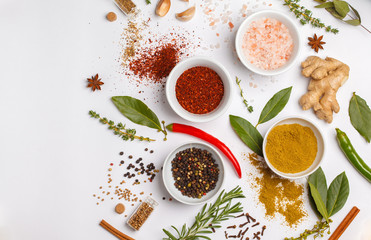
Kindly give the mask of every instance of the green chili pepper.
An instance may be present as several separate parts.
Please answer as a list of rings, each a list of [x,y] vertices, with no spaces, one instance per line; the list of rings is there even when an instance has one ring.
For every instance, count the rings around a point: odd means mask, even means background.
[[[341,131],[340,129],[336,128],[337,136],[337,138],[339,145],[343,152],[354,167],[370,182],[371,182],[371,169],[362,159],[357,153],[351,143],[345,132]]]

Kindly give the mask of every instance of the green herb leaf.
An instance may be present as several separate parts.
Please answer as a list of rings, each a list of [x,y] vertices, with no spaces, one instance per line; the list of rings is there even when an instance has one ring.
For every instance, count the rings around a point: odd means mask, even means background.
[[[328,190],[328,197],[326,205],[327,210],[329,217],[333,216],[336,213],[343,207],[349,195],[349,183],[346,175],[344,171],[343,173],[339,174],[332,182]]]
[[[308,181],[309,182],[313,184],[315,186],[319,193],[323,202],[326,203],[327,199],[327,184],[325,175],[321,167],[319,167],[316,171],[309,176]]]
[[[361,17],[358,11],[348,3],[349,6],[357,17],[360,23],[361,23]]]
[[[326,8],[326,10],[330,13],[336,18],[342,20],[344,19],[344,17],[340,15],[339,15],[334,7],[330,7],[332,8]]]
[[[334,7],[334,3],[332,2],[325,2],[325,3],[315,6],[315,8],[325,8]]]
[[[284,108],[288,101],[291,93],[292,87],[289,87],[278,92],[269,100],[263,109],[259,118],[258,125],[262,123],[266,122],[273,118]]]
[[[353,20],[347,20],[343,21],[353,26],[359,26],[361,24],[360,20],[356,19],[351,19]]]
[[[243,208],[241,207],[241,203],[239,202],[231,206],[231,201],[236,198],[245,198],[240,187],[238,186],[228,192],[222,191],[216,200],[213,204],[205,204],[201,211],[195,216],[195,221],[193,225],[189,228],[185,229],[185,225],[184,224],[181,231],[177,230],[176,231],[178,234],[178,238],[176,238],[169,232],[164,229],[163,230],[168,237],[163,239],[180,240],[195,240],[201,238],[211,240],[211,238],[202,234],[210,234],[213,232],[209,230],[211,223],[213,228],[220,228],[220,222],[225,221],[235,216],[231,213],[236,213],[243,212]]]
[[[147,5],[152,3],[151,2],[150,0],[146,0],[146,3]]]
[[[337,12],[340,16],[344,17],[349,13],[350,9],[347,2],[338,0],[333,0],[334,6]]]
[[[326,206],[321,197],[321,196],[315,186],[310,182],[309,183],[311,194],[315,202],[317,209],[325,219],[327,221],[329,220],[329,216],[327,211]]]
[[[262,150],[263,138],[256,128],[249,122],[241,117],[230,115],[230,122],[232,127],[236,133],[240,138],[250,149],[256,153],[261,156],[263,156]]]
[[[144,103],[140,100],[127,96],[115,96],[111,98],[113,102],[120,112],[130,120],[135,123],[141,125],[160,130],[162,130],[160,122],[155,113]]]
[[[350,120],[355,129],[366,139],[366,141],[370,143],[371,135],[371,111],[365,100],[363,99],[359,96],[354,93],[350,101],[349,108],[349,112]]]
[[[172,240],[179,240],[177,238],[168,231],[164,229],[163,228],[164,233]]]
[[[310,191],[310,189],[309,182],[307,186],[308,192],[308,197],[310,205],[312,209],[315,213],[318,219],[320,220],[322,219],[322,215],[321,214],[318,210],[315,203]]]

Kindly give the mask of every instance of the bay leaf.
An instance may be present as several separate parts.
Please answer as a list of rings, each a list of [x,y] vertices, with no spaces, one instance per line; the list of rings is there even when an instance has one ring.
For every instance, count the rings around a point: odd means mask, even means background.
[[[315,6],[315,8],[325,8],[334,7],[334,3],[332,2],[326,2],[324,3],[323,3],[319,5]]]
[[[253,151],[257,154],[261,156],[263,156],[262,150],[263,138],[257,129],[248,121],[240,117],[231,115],[228,117],[230,118],[230,122],[232,127],[236,133],[245,144]]]
[[[365,100],[363,99],[359,96],[354,93],[350,101],[349,108],[349,112],[350,120],[355,129],[366,139],[366,141],[370,143],[371,135],[371,111]]]
[[[126,96],[113,96],[112,100],[114,104],[123,115],[133,122],[137,124],[160,130],[161,132],[162,128],[160,122],[158,118],[154,112],[144,103],[140,100],[132,97]]]
[[[290,87],[282,90],[276,93],[267,103],[263,109],[260,115],[259,120],[257,125],[268,121],[275,117],[279,112],[281,112],[287,103],[290,97],[292,87]]]
[[[343,173],[339,174],[332,182],[329,187],[327,195],[328,196],[327,200],[326,207],[328,214],[329,217],[333,216],[336,213],[343,207],[349,195],[349,183],[346,175],[344,171]]]
[[[319,193],[323,202],[326,203],[327,199],[327,184],[325,175],[321,167],[319,167],[316,171],[309,176],[308,181],[309,182],[310,182],[315,186]]]
[[[321,214],[318,210],[315,203],[313,198],[311,194],[309,183],[308,182],[307,187],[308,193],[307,193],[310,205],[312,209],[316,215],[319,221],[320,220],[322,219],[322,215]]]
[[[315,186],[310,182],[308,182],[310,187],[311,194],[313,198],[316,205],[317,209],[326,221],[328,221],[329,217],[326,207],[326,206],[321,197],[321,196]]]
[[[339,15],[334,7],[329,7],[331,8],[326,8],[327,11],[336,18],[342,20],[344,19],[344,17]]]
[[[347,20],[343,21],[353,26],[359,26],[361,24],[360,20],[356,19],[352,19],[351,20]]]
[[[339,0],[333,0],[334,6],[336,10],[336,11],[340,16],[344,17],[349,13],[350,9],[347,2]]]
[[[361,18],[359,13],[352,5],[348,4],[349,6],[357,17],[360,23],[361,23]]]

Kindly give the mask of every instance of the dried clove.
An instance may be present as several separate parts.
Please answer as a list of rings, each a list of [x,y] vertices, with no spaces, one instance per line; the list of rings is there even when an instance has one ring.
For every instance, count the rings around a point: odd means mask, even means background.
[[[224,231],[225,235],[225,238],[228,239],[228,235],[226,231]]]
[[[235,217],[236,218],[237,218],[241,217],[245,215],[244,213],[241,214]]]
[[[247,221],[249,224],[250,222],[250,217],[248,213],[244,214],[246,215]]]
[[[258,226],[260,223],[258,221],[257,223],[251,226],[252,227]]]
[[[240,238],[242,231],[243,230],[240,230],[237,236],[237,238]]]
[[[245,230],[245,231],[242,232],[242,235],[246,235],[244,234],[248,231],[249,227],[248,226]]]
[[[240,228],[244,227],[247,223],[248,225],[248,222],[246,222],[244,223],[239,225]]]
[[[212,224],[209,224],[209,226],[213,232],[214,234],[215,232],[215,228],[212,227]]]
[[[236,225],[230,225],[232,226],[228,226],[227,229],[235,229],[236,227]]]
[[[265,224],[262,228],[261,234],[263,237],[264,231],[266,228]]]
[[[237,238],[237,235],[230,235],[229,238]]]
[[[259,238],[260,232],[256,232],[258,233],[253,233],[254,235],[253,239],[258,238],[256,239],[260,240],[260,236]]]

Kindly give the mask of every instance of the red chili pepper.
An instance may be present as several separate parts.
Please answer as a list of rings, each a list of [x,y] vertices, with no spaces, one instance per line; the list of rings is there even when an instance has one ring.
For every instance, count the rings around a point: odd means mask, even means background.
[[[187,125],[175,123],[171,124],[165,127],[169,130],[169,131],[174,132],[184,133],[201,139],[208,142],[216,147],[221,151],[223,152],[226,157],[230,160],[234,167],[240,179],[241,177],[241,168],[238,161],[229,148],[222,142],[216,138],[209,134],[197,128]]]

